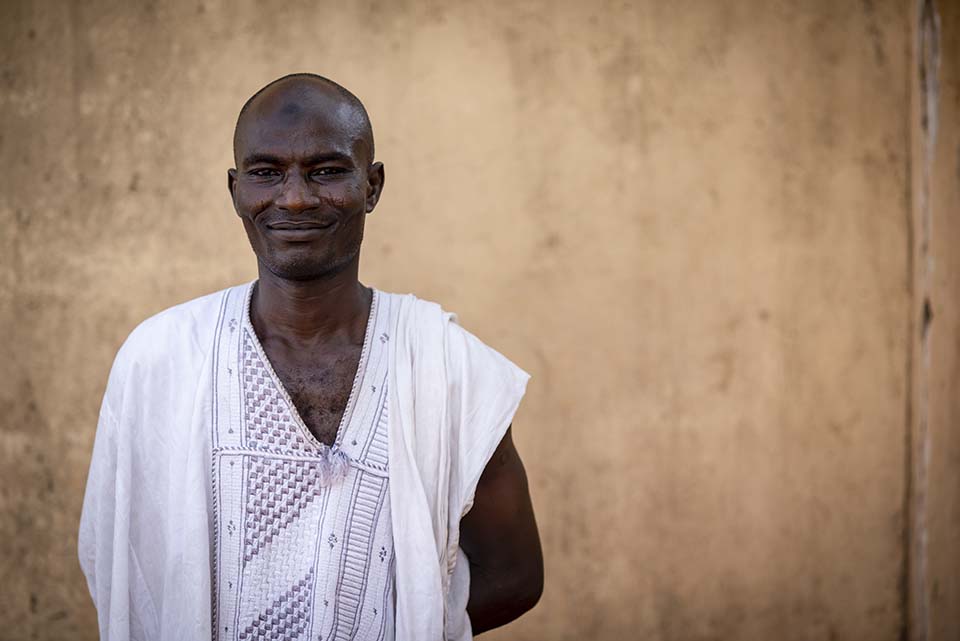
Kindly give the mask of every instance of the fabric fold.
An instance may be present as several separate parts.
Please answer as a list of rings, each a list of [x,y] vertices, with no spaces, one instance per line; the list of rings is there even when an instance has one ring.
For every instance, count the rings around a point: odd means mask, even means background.
[[[453,640],[464,641],[473,638],[466,609],[469,593],[469,568],[459,544],[459,521],[471,506],[480,475],[509,426],[524,394],[529,375],[458,325],[456,315],[443,311],[439,305],[406,295],[401,302],[390,371],[393,411],[390,416],[391,490],[394,504],[406,506],[393,512],[397,562],[397,639],[407,641]]]

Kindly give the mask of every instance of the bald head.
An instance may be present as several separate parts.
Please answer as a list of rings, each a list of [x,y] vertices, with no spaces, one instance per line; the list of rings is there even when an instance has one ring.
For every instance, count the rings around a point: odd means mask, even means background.
[[[368,163],[373,162],[375,151],[372,127],[365,107],[355,95],[339,84],[320,75],[308,73],[298,73],[284,76],[267,84],[247,100],[241,109],[234,131],[233,145],[235,161],[239,166],[243,149],[248,136],[255,135],[265,121],[288,121],[322,117],[332,128],[353,139],[365,148]]]

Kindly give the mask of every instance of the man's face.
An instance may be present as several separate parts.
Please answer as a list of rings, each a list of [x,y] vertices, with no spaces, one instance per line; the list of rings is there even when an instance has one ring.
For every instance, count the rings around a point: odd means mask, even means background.
[[[235,209],[242,221],[252,247],[260,262],[273,274],[288,280],[307,280],[334,275],[357,260],[363,235],[365,214],[374,209],[382,186],[383,172],[381,163],[371,164],[368,146],[356,127],[356,114],[347,106],[334,100],[302,100],[281,96],[278,100],[267,97],[245,117],[239,131],[236,152],[237,168],[229,171],[228,182]]]

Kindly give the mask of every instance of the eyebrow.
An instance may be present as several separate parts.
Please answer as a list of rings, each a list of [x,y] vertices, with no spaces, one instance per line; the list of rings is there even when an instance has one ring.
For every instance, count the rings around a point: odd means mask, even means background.
[[[336,151],[332,151],[315,154],[303,159],[302,163],[306,165],[314,165],[332,161],[353,162],[353,158],[346,154]],[[277,156],[267,153],[254,153],[244,158],[243,165],[248,166],[258,164],[285,165],[286,161]]]

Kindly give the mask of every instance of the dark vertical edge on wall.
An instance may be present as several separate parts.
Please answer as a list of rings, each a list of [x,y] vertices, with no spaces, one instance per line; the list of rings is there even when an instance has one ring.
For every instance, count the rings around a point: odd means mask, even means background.
[[[909,91],[908,132],[909,142],[908,211],[909,331],[906,425],[904,512],[906,522],[904,532],[904,556],[900,592],[903,614],[900,635],[901,641],[928,641],[929,594],[927,587],[927,517],[928,463],[931,447],[929,429],[929,375],[932,319],[930,298],[933,269],[931,252],[932,230],[931,186],[934,152],[937,138],[939,51],[939,19],[935,0],[915,0],[910,18],[908,73]]]
[[[905,161],[904,202],[907,260],[905,277],[908,303],[907,310],[907,335],[905,361],[905,395],[903,476],[904,480],[901,508],[902,527],[901,531],[902,545],[901,568],[897,586],[900,614],[899,641],[911,641],[910,590],[911,577],[913,464],[913,353],[914,349],[915,265],[914,248],[915,240],[913,190],[914,150],[914,94],[916,82],[913,71],[915,67],[915,53],[919,20],[919,2],[914,2],[907,14],[906,25],[907,34],[905,52],[906,60],[905,73],[907,107],[905,111],[904,136]]]

